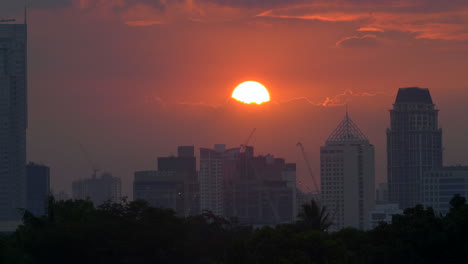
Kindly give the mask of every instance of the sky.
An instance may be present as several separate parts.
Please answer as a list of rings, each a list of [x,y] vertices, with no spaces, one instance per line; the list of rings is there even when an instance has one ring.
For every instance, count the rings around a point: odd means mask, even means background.
[[[156,157],[176,154],[177,145],[193,145],[197,148],[222,143],[234,148],[243,143],[253,128],[257,129],[251,141],[257,154],[272,154],[298,164],[298,178],[304,191],[313,187],[296,143],[300,141],[305,147],[318,180],[319,148],[343,118],[348,104],[350,116],[376,148],[376,183],[386,182],[386,130],[389,125],[389,116],[398,88],[416,86],[429,88],[440,115],[440,125],[443,130],[444,160],[447,165],[468,164],[468,103],[468,1],[398,0],[380,1],[360,0],[36,0],[31,0],[28,19],[29,29],[29,105],[28,160],[51,166],[51,182],[53,190],[70,192],[71,181],[91,177],[92,167],[80,145],[84,146],[95,166],[123,179],[123,195],[132,196],[133,171],[156,169]],[[237,84],[248,80],[259,81],[269,89],[272,102],[259,106],[242,105],[229,99]],[[0,18],[15,18],[22,22],[24,4],[17,0],[2,0],[0,4]]]

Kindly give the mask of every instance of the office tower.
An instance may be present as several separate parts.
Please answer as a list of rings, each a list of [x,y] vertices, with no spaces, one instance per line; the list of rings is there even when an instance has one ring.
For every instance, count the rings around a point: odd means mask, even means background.
[[[200,150],[200,169],[199,173],[200,193],[200,207],[201,211],[207,210],[212,212],[217,215],[224,215],[225,202],[224,198],[224,163],[225,145],[217,144],[214,149],[202,148]]]
[[[421,180],[421,203],[426,207],[431,207],[438,213],[445,215],[449,211],[451,199],[457,194],[463,197],[468,197],[468,167],[464,166],[454,166],[450,167],[445,167],[425,172]]]
[[[26,183],[25,179],[26,153],[27,106],[27,28],[26,24],[0,24],[0,118],[1,122],[0,127],[0,221],[15,221],[20,220],[21,216],[18,208],[25,208],[26,204]]]
[[[330,230],[338,230],[345,227],[351,227],[364,229],[367,225],[369,211],[373,209],[375,202],[375,190],[374,147],[349,117],[347,112],[344,119],[327,140],[325,146],[320,148],[321,171],[321,185],[322,205],[326,207],[334,223]]]
[[[412,207],[421,202],[420,198],[420,184],[423,172],[442,167],[442,131],[438,126],[438,111],[433,103],[429,90],[415,87],[410,88],[400,88],[397,95],[396,100],[390,113],[390,127],[387,131],[387,160],[389,196],[390,202],[399,204],[401,209]]]
[[[26,190],[27,196],[27,204],[26,209],[30,212],[37,216],[45,215],[46,211],[48,198],[50,190],[50,171],[49,167],[43,165],[39,165],[34,163],[30,163],[26,166],[27,186]]]
[[[121,198],[121,182],[120,178],[114,177],[108,173],[103,173],[100,178],[94,177],[82,180],[74,181],[72,184],[72,193],[73,199],[89,199],[93,202],[95,206],[101,205],[108,201],[113,202],[120,202]]]

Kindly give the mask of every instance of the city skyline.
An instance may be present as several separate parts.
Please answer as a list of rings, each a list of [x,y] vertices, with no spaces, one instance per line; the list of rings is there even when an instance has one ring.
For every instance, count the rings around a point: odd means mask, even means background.
[[[223,23],[228,33],[222,34],[211,23],[182,22],[178,20],[160,25],[141,27],[126,25],[121,14],[93,5],[78,7],[72,1],[31,3],[30,14],[30,129],[28,133],[28,160],[42,162],[50,166],[52,189],[59,191],[63,189],[70,193],[69,185],[74,180],[89,177],[92,171],[77,142],[83,142],[93,159],[103,169],[123,179],[124,195],[131,196],[131,178],[135,170],[151,168],[157,157],[169,155],[175,145],[193,145],[203,148],[222,141],[229,145],[239,145],[253,127],[259,128],[253,142],[260,154],[274,153],[298,163],[298,179],[312,188],[308,174],[295,143],[299,141],[304,142],[316,175],[318,175],[318,148],[344,112],[344,104],[348,104],[351,113],[376,149],[376,183],[386,181],[385,129],[389,127],[388,112],[391,108],[398,88],[416,86],[429,88],[440,112],[446,165],[466,164],[467,144],[457,144],[468,131],[468,124],[456,122],[452,117],[465,110],[466,91],[463,54],[458,51],[464,47],[456,32],[450,31],[451,37],[426,38],[417,32],[409,33],[383,28],[383,32],[373,32],[379,44],[373,47],[363,48],[351,45],[336,47],[337,42],[347,37],[361,36],[365,22],[358,20],[343,23],[350,27],[345,32],[337,31],[337,22],[291,18],[287,20],[261,17],[245,14],[239,5],[242,20],[234,14],[230,25]],[[259,108],[247,107],[226,101],[235,85],[250,79],[260,81],[271,91],[272,102]],[[164,56],[161,52],[175,43],[174,50],[184,50],[188,66],[198,62],[197,52],[203,51],[207,58],[201,69],[207,71],[224,66],[226,71],[213,70],[211,75],[201,74],[199,78],[190,73],[178,57]],[[230,40],[240,38],[259,44],[249,47],[236,40],[240,47],[227,46],[233,54],[240,54],[239,59],[220,56],[219,39],[206,37],[211,31]],[[11,1],[2,4],[3,17],[14,17],[21,22],[23,7]],[[269,41],[275,41],[271,31],[291,38],[291,43],[281,41],[275,49],[259,51]],[[398,16],[398,12],[409,11],[404,7],[377,5],[377,10]],[[287,6],[258,6],[253,7],[258,13]],[[455,13],[464,7],[451,4],[442,9],[447,13]],[[195,47],[179,44],[192,38],[198,33],[201,41],[192,43]],[[391,58],[395,55],[406,56],[406,63],[402,65]],[[286,23],[298,33],[288,35],[284,27]],[[434,9],[427,8],[419,11],[424,14],[440,13]],[[257,43],[253,29],[261,33],[264,40]],[[156,36],[168,36],[167,42],[156,43]],[[306,37],[309,26],[318,38]],[[284,58],[275,54],[279,48],[286,51]],[[261,59],[272,55],[271,63],[261,63]],[[111,36],[117,41],[115,45],[103,38]],[[169,34],[171,30],[184,29],[177,35]],[[300,53],[311,54],[301,59],[294,55]],[[343,13],[353,13],[350,7],[343,7]],[[56,76],[55,71],[65,68],[66,72]],[[294,40],[304,44],[304,48],[296,47]],[[329,54],[329,64],[320,53]],[[129,4],[123,11],[138,8]],[[74,18],[86,14],[88,20]],[[126,38],[136,39],[134,43],[125,42]],[[257,25],[248,31],[249,22]],[[341,78],[332,81],[331,73]],[[312,57],[316,64],[305,63]],[[451,22],[463,26],[465,21]],[[241,67],[249,62],[253,63],[251,67]],[[366,58],[369,51],[375,59]],[[133,56],[122,51],[132,50]],[[173,60],[179,67],[167,63]],[[173,10],[175,6],[169,5],[167,10]],[[276,123],[287,124],[278,128]],[[189,84],[181,79],[191,79]],[[349,43],[358,39],[348,38]],[[160,68],[162,74],[154,74]],[[170,77],[181,75],[187,78]],[[204,42],[211,51],[203,47]]]

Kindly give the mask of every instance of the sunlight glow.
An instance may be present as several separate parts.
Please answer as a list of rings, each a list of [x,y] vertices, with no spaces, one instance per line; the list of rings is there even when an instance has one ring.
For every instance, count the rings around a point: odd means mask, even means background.
[[[238,85],[235,89],[232,94],[232,98],[244,103],[249,104],[253,103],[260,104],[270,101],[270,96],[268,90],[261,84],[257,82],[253,81],[247,81]]]

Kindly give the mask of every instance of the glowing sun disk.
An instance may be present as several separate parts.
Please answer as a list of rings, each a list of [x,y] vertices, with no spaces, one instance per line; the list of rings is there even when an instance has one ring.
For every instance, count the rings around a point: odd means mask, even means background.
[[[247,81],[238,85],[234,90],[232,94],[232,98],[244,103],[249,104],[253,103],[260,104],[270,101],[270,96],[268,90],[261,84],[257,82],[253,81]]]

